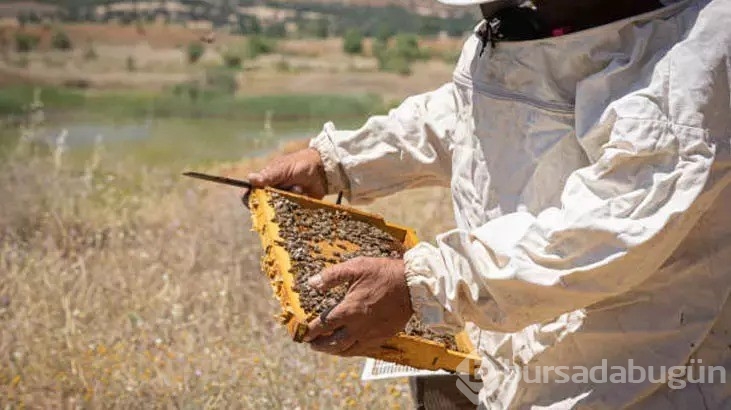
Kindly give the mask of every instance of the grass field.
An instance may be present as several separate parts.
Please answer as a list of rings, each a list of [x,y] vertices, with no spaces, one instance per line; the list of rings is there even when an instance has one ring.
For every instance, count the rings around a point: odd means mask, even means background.
[[[61,148],[39,149],[25,139],[0,164],[0,270],[4,278],[0,282],[0,408],[63,408],[341,408],[406,408],[411,405],[405,380],[364,384],[359,381],[362,359],[341,359],[311,352],[306,346],[291,342],[272,316],[278,311],[265,278],[259,272],[259,240],[250,230],[250,219],[234,190],[179,179],[178,173],[160,168],[142,169],[119,163],[109,166],[94,152],[82,167],[69,165]],[[381,200],[369,207],[392,220],[412,226],[426,239],[450,225],[448,194],[440,190],[421,190]],[[267,161],[261,158],[211,170],[237,176]],[[435,222],[434,215],[445,216]]]
[[[140,90],[125,90],[89,91],[53,86],[38,86],[18,84],[0,88],[0,115],[21,115],[37,91],[41,93],[45,110],[52,112],[83,110],[88,113],[112,118],[147,117],[185,117],[230,118],[256,120],[264,119],[268,112],[273,112],[278,120],[290,120],[319,118],[324,119],[333,118],[362,117],[385,110],[383,99],[373,94],[284,94],[243,97],[218,92],[202,93],[194,100],[184,93],[176,95],[173,91],[161,92],[148,92]]]

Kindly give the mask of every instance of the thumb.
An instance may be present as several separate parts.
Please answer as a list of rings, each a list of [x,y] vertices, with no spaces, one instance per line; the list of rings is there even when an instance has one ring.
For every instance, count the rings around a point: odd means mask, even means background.
[[[258,172],[252,173],[247,176],[248,180],[255,186],[259,187],[270,186],[274,187],[285,181],[287,173],[284,167],[280,166],[269,166]]]
[[[361,274],[361,269],[358,269],[358,264],[354,263],[354,259],[343,263],[328,267],[319,274],[313,276],[308,279],[308,285],[319,291],[325,291],[339,285],[357,280]]]

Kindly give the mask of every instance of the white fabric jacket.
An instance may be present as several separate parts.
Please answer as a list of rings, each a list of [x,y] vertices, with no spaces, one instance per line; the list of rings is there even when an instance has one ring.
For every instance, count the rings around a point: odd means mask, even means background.
[[[331,193],[343,189],[353,204],[417,186],[434,185],[451,186],[457,229],[438,235],[435,246],[425,242],[406,252],[407,278],[415,311],[435,329],[454,330],[467,325],[483,358],[481,404],[487,408],[571,408],[604,409],[731,408],[731,189],[731,0],[665,2],[665,8],[596,28],[552,39],[498,44],[483,51],[477,34],[467,40],[451,82],[434,91],[409,98],[386,116],[371,117],[360,130],[337,130],[331,122],[311,143],[324,159]],[[573,378],[584,366],[628,366],[631,358],[633,366],[653,367],[657,379],[623,384]],[[728,388],[716,371],[714,383],[691,383],[699,376],[691,376],[684,389],[675,390],[660,378],[662,369],[689,364],[724,367],[728,371]],[[568,365],[571,380],[526,381],[521,372]]]

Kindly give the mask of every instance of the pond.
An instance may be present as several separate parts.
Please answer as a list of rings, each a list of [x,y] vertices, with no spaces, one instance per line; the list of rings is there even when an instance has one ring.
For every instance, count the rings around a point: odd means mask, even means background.
[[[232,161],[264,154],[276,148],[282,141],[311,138],[320,132],[324,120],[314,119],[291,121],[261,121],[257,122],[212,118],[130,118],[122,120],[113,120],[82,113],[65,113],[64,115],[47,118],[44,124],[35,131],[34,140],[53,146],[59,141],[59,135],[66,135],[63,139],[69,161],[84,163],[100,145],[104,161],[124,161],[146,166],[167,167],[181,167],[226,161]],[[0,138],[6,143],[16,140],[20,134],[20,128],[7,126],[0,130]],[[357,126],[359,120],[352,118],[337,122],[339,127]]]

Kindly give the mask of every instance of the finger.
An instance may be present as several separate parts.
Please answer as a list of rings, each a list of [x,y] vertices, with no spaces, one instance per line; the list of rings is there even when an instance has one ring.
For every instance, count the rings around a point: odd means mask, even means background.
[[[349,352],[352,350],[353,346],[357,346],[358,342],[355,340],[346,340],[339,343],[334,347],[329,349],[325,349],[317,348],[311,345],[311,348],[315,351],[328,354],[346,357],[353,355]]]
[[[390,338],[384,339],[383,338],[369,339],[368,337],[360,338],[357,348],[351,349],[351,353],[358,355],[372,355],[384,349],[384,345],[387,345]]]
[[[292,192],[298,194],[303,194],[304,190],[301,185],[295,185],[279,184],[281,185],[276,185],[273,187],[284,191]]]
[[[286,182],[288,173],[286,167],[279,164],[275,164],[268,166],[258,172],[252,173],[247,176],[247,178],[251,184],[257,187],[274,186],[280,185]]]
[[[342,302],[334,307],[327,316],[325,324],[323,323],[320,316],[317,317],[308,323],[308,329],[303,340],[306,342],[310,342],[321,336],[328,334],[344,326],[350,318],[345,309],[343,306],[344,302]]]
[[[324,269],[320,274],[315,275],[308,279],[308,285],[322,292],[344,283],[352,282],[358,279],[362,273],[362,260],[360,261],[356,258]]]
[[[263,170],[258,172],[249,174],[247,177],[248,181],[255,187],[262,187],[270,185],[269,180],[271,177]]]
[[[321,352],[331,354],[338,354],[351,348],[356,343],[356,339],[348,333],[347,328],[343,327],[334,332],[330,335],[324,335],[317,338],[310,343],[312,349]]]
[[[349,357],[363,356],[372,357],[376,355],[377,351],[363,344],[359,341],[357,341],[348,348],[343,350],[337,354],[338,356]]]

